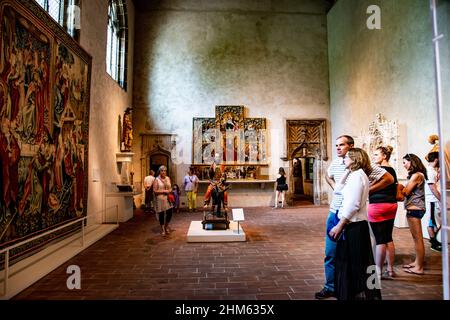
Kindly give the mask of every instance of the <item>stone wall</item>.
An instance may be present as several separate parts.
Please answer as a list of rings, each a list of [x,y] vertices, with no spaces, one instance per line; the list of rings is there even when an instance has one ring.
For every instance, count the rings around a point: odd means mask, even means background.
[[[333,140],[341,134],[349,134],[358,137],[364,131],[368,131],[370,123],[374,121],[377,113],[382,113],[387,120],[398,121],[399,129],[399,150],[400,159],[406,153],[414,153],[423,159],[432,146],[427,141],[429,135],[437,133],[434,57],[432,39],[432,30],[429,6],[429,1],[413,0],[379,1],[363,0],[339,0],[328,14],[328,44],[330,76],[330,108],[332,123],[331,127]],[[450,84],[449,43],[449,12],[448,2],[439,1],[439,30],[445,34],[444,40],[440,42],[443,83],[444,110],[448,110],[450,99]],[[369,30],[365,24],[369,15],[365,12],[370,4],[378,4],[381,10],[381,30]],[[445,141],[450,138],[450,113],[444,111]],[[407,174],[400,164],[400,177]]]
[[[81,30],[80,43],[83,48],[92,55],[92,70],[90,106],[89,163],[88,180],[89,178],[88,215],[96,215],[97,222],[101,221],[104,188],[105,182],[109,187],[112,182],[120,182],[116,161],[116,153],[120,151],[118,141],[118,120],[119,114],[122,118],[125,108],[132,105],[133,75],[134,14],[134,6],[131,0],[126,0],[128,16],[128,80],[127,91],[121,88],[118,84],[106,71],[106,54],[108,11],[108,0],[99,0],[97,1],[83,1],[81,12]],[[93,181],[95,177],[97,181]]]
[[[286,119],[329,119],[329,100],[325,1],[184,1],[161,1],[156,4],[148,2],[136,11],[136,47],[135,56],[133,104],[135,108],[134,125],[137,133],[162,132],[177,134],[175,161],[179,164],[175,179],[179,183],[192,159],[192,117],[214,117],[215,105],[246,105],[245,117],[266,117],[269,131],[269,144],[268,155],[270,159],[269,173],[275,177],[279,166],[288,166],[280,158],[286,155]],[[135,160],[136,181],[142,178],[137,169],[140,165],[137,156]],[[140,140],[133,146],[136,153],[140,152]]]

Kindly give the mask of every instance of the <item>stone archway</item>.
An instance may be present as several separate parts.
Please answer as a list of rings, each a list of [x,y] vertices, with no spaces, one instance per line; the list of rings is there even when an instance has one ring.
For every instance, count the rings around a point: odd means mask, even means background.
[[[143,183],[144,178],[152,168],[156,173],[160,165],[165,165],[167,168],[167,174],[173,181],[176,177],[176,166],[174,165],[173,156],[176,146],[174,134],[156,133],[146,133],[141,135],[142,139],[141,152],[141,183]]]
[[[171,171],[171,161],[170,152],[158,148],[148,154],[147,159],[148,164],[148,168],[151,169],[157,174],[158,170],[161,165],[164,165],[167,169],[167,175],[170,176],[172,172]]]
[[[316,205],[326,204],[327,200],[324,194],[322,178],[324,170],[324,162],[328,160],[326,141],[326,119],[317,119],[312,120],[287,120],[287,138],[289,169],[289,183],[288,200],[290,205],[295,205],[297,200],[301,203],[308,203],[308,200]]]

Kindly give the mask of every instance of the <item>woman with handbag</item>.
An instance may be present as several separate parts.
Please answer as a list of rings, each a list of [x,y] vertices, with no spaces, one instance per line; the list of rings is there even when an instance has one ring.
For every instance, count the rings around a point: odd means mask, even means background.
[[[285,193],[288,189],[288,186],[286,182],[286,175],[284,169],[285,168],[280,167],[279,170],[278,176],[276,182],[275,204],[274,208],[277,208],[280,201],[281,205],[281,209],[282,208],[284,207],[285,197]]]
[[[158,175],[153,184],[153,190],[156,198],[155,201],[155,211],[161,227],[161,235],[165,235],[169,234],[172,230],[168,227],[171,220],[173,207],[171,202],[169,200],[169,195],[172,191],[171,182],[170,178],[167,175],[167,168],[164,166],[160,166],[158,170],[159,175]]]

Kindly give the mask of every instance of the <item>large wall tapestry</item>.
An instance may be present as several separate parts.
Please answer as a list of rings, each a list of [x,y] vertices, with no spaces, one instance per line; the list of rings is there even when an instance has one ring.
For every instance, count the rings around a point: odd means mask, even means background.
[[[223,163],[234,164],[267,164],[266,131],[266,120],[263,118],[244,118],[244,106],[216,106],[215,112],[216,114],[215,118],[193,118],[193,164],[212,164],[217,153]]]
[[[32,0],[0,0],[0,119],[1,123],[0,140],[0,178],[0,248],[4,247],[38,234],[56,226],[86,215],[87,201],[87,168],[89,101],[91,58],[76,42]],[[74,231],[73,226],[24,245],[11,252],[11,258],[21,257],[59,237],[66,235]]]

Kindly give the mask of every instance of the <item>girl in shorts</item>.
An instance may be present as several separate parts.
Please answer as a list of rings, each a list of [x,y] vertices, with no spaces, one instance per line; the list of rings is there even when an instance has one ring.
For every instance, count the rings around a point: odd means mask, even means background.
[[[421,219],[425,213],[425,182],[427,179],[427,174],[426,169],[419,157],[414,154],[406,154],[403,158],[403,166],[408,172],[408,181],[402,192],[405,197],[404,204],[407,211],[407,221],[414,241],[416,257],[413,262],[403,266],[405,272],[417,275],[424,275],[424,262],[425,252],[423,238],[422,234]]]

